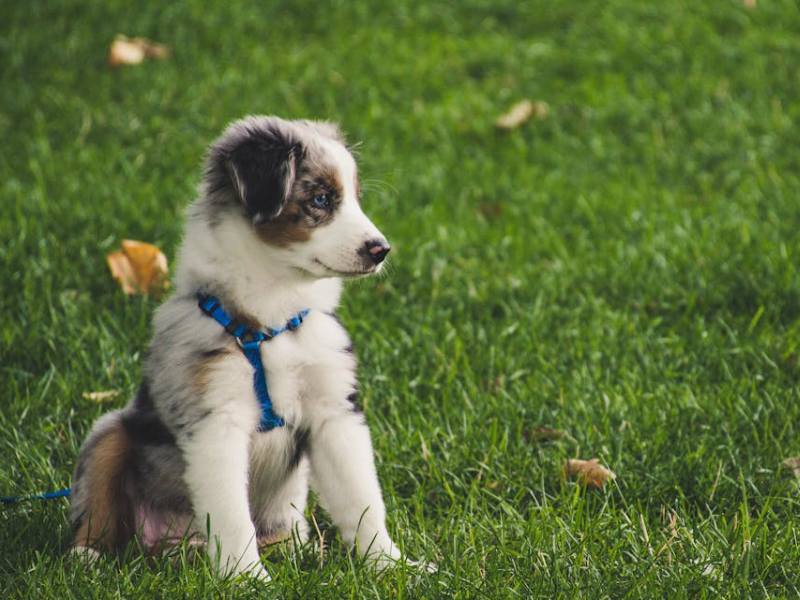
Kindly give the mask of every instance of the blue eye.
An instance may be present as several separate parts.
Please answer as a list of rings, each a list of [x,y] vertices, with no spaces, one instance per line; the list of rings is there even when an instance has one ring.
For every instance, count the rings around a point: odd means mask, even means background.
[[[325,209],[330,207],[331,203],[330,198],[328,194],[321,194],[314,197],[309,203],[316,208]]]

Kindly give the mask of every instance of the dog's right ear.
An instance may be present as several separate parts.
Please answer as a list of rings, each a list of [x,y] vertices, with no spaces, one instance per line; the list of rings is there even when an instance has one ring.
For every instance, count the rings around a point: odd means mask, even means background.
[[[289,199],[296,175],[297,163],[300,153],[300,144],[283,143],[285,140],[255,137],[240,142],[227,153],[225,160],[226,171],[235,192],[256,225],[266,223],[279,215],[283,207]]]

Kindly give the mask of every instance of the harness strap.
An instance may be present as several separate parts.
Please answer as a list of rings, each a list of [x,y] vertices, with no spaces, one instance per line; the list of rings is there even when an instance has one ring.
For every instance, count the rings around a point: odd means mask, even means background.
[[[224,328],[226,332],[234,336],[254,370],[254,389],[261,408],[261,419],[258,431],[265,432],[284,425],[284,420],[274,412],[266,381],[266,375],[260,352],[260,346],[263,341],[268,341],[286,331],[292,331],[298,328],[303,322],[304,317],[308,315],[309,311],[305,310],[291,318],[283,327],[278,329],[252,330],[245,325],[233,319],[224,309],[217,298],[208,295],[198,294],[199,306],[203,312],[213,318]]]

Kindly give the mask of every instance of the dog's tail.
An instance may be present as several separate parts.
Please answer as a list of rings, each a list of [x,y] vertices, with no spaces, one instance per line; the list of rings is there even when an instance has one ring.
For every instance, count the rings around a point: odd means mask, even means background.
[[[106,415],[98,421],[81,452],[73,481],[73,496],[71,510],[74,531],[73,544],[74,549],[106,550],[116,554],[121,553],[135,535],[134,503],[132,498],[130,465],[132,453],[132,443],[122,423],[122,411],[116,411]]]

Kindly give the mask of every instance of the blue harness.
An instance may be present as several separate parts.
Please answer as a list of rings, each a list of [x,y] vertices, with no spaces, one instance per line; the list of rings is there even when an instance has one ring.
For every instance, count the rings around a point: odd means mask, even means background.
[[[282,328],[278,329],[251,330],[245,325],[233,319],[222,307],[219,301],[213,296],[198,294],[199,306],[204,313],[210,316],[223,326],[226,332],[234,336],[254,370],[254,387],[261,409],[261,419],[258,431],[265,432],[284,425],[284,420],[274,412],[266,381],[265,371],[261,357],[260,348],[261,343],[272,339],[283,332],[296,330],[303,322],[304,317],[308,315],[309,311],[305,310],[291,318]]]

